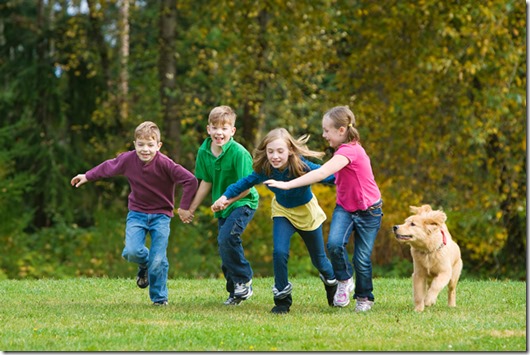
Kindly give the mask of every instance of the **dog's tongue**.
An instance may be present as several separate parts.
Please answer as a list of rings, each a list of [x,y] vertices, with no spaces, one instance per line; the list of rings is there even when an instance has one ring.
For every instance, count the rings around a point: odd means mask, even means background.
[[[399,239],[407,240],[412,238],[411,236],[405,235],[397,235],[395,236]]]

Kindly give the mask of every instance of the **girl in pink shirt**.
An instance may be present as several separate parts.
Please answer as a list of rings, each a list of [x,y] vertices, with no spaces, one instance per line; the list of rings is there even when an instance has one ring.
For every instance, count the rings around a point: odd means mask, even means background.
[[[334,305],[338,307],[346,307],[350,302],[350,293],[355,292],[353,297],[356,301],[355,312],[369,311],[374,303],[371,255],[377,234],[380,228],[383,214],[381,194],[374,178],[369,158],[361,144],[353,112],[346,106],[336,106],[324,114],[322,123],[323,131],[323,136],[335,150],[334,156],[318,169],[312,171],[298,178],[288,181],[281,181],[269,180],[264,182],[267,186],[286,190],[315,183],[330,175],[335,173],[336,193],[336,206],[333,213],[327,246],[336,277],[339,282],[334,299]],[[346,246],[353,231],[354,235],[354,255],[350,264]],[[354,286],[353,279],[353,269],[356,276]]]

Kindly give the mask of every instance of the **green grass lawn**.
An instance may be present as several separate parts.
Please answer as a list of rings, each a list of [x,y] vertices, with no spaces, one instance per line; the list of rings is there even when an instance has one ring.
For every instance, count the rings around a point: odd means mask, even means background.
[[[223,279],[178,279],[169,281],[169,305],[165,307],[154,307],[149,300],[147,289],[138,289],[133,279],[88,278],[61,280],[0,280],[0,350],[9,351],[304,351],[526,351],[526,283],[511,281],[485,281],[461,280],[457,289],[457,308],[447,308],[447,289],[443,290],[434,306],[421,313],[413,312],[411,279],[393,279],[379,278],[374,280],[376,302],[371,312],[354,313],[354,301],[346,308],[334,308],[327,305],[324,288],[318,277],[306,278],[290,278],[293,285],[293,305],[289,314],[277,315],[269,313],[272,306],[272,278],[254,278],[254,296],[239,306],[225,306],[221,303],[227,298]]]

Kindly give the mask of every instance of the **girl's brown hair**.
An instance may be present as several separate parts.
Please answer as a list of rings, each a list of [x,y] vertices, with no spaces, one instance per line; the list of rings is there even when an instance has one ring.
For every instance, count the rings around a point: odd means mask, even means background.
[[[336,106],[331,109],[324,114],[324,118],[329,118],[334,124],[334,129],[338,129],[341,127],[346,127],[348,135],[348,142],[360,142],[360,135],[356,127],[356,121],[355,117],[353,113],[348,106]]]
[[[289,176],[295,178],[303,175],[307,172],[308,166],[301,160],[301,156],[308,157],[314,157],[319,158],[323,157],[326,153],[314,151],[309,149],[306,144],[309,138],[309,135],[304,135],[295,140],[285,128],[277,128],[272,130],[265,136],[254,150],[253,169],[255,172],[264,174],[270,176],[272,171],[272,167],[267,157],[267,145],[273,141],[280,139],[284,140],[291,154],[289,155],[287,167],[289,171]]]

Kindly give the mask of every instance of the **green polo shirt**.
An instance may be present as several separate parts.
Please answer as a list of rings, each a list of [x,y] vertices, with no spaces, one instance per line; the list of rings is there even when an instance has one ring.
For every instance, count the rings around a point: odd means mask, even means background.
[[[213,155],[210,148],[213,141],[209,136],[199,148],[196,159],[195,174],[196,178],[212,184],[212,203],[222,196],[228,186],[249,175],[253,172],[252,165],[253,163],[251,154],[240,144],[232,138],[226,144],[222,146],[223,151],[217,158]],[[246,205],[253,209],[257,209],[259,197],[257,190],[253,186],[248,195],[231,204],[227,209],[213,213],[215,218],[226,218],[231,212],[235,208]]]

